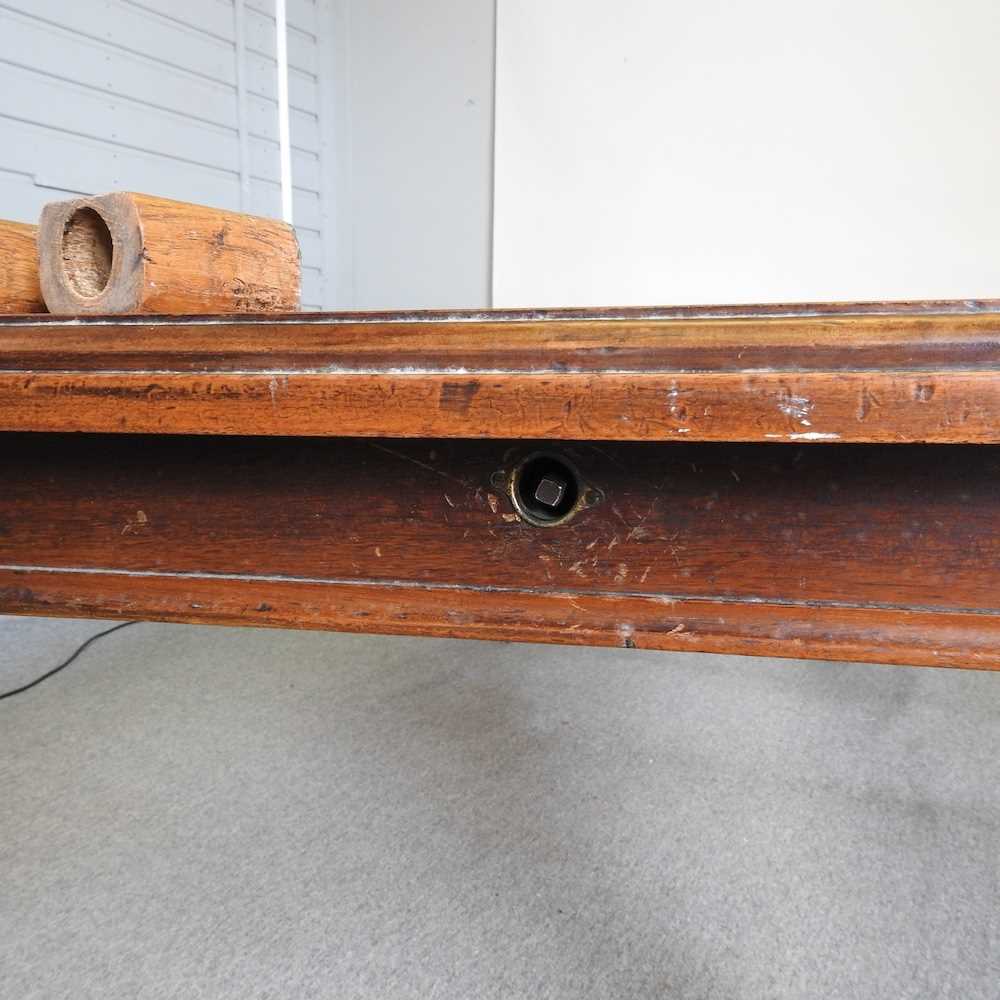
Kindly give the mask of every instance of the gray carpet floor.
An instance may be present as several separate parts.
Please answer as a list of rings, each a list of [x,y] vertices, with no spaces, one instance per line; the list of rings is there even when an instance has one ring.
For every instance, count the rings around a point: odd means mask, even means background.
[[[534,646],[140,624],[102,640],[65,671],[25,695],[0,703],[0,997],[7,998],[618,998],[998,998],[1000,982],[1000,674]],[[0,618],[0,688],[7,689],[51,666],[102,624]]]

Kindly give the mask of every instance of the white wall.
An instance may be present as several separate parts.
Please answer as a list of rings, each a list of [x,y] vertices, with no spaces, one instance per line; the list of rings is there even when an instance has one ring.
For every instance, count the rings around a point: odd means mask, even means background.
[[[709,302],[991,296],[1000,295],[1000,200],[994,192],[1000,169],[999,68],[1000,6],[986,0],[843,0],[831,3],[773,0],[750,3],[621,0],[499,0],[498,22],[494,305]]]
[[[492,133],[494,25],[494,0],[337,0],[334,26],[337,109],[337,303],[340,308],[365,309],[488,305],[490,292]]]

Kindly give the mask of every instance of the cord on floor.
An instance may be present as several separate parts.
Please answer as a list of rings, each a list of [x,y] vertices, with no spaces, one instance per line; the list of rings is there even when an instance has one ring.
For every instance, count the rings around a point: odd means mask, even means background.
[[[23,685],[0,694],[0,700],[6,699],[25,692],[29,690],[70,665],[91,645],[103,637],[130,626],[139,623],[135,621],[125,621],[93,635],[83,642],[68,658],[37,678]]]

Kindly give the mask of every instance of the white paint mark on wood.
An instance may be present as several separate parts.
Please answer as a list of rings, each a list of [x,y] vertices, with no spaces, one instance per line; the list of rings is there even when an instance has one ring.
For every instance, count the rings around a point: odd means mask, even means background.
[[[812,426],[809,417],[814,407],[814,403],[807,397],[794,394],[786,389],[782,389],[779,394],[778,401],[778,409],[785,415],[798,422],[803,426],[807,427]]]

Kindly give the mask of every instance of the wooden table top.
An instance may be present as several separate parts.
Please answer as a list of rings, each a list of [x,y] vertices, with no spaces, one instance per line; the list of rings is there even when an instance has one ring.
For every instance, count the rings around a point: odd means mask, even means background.
[[[646,308],[200,316],[57,317],[32,315],[0,318],[0,430],[257,435],[832,443],[1000,443],[1000,301],[933,302]]]

